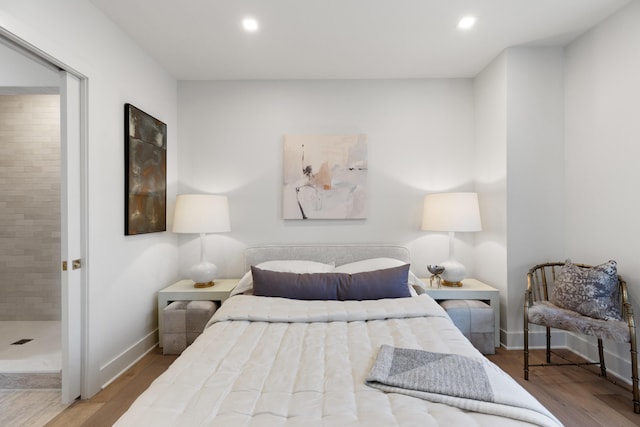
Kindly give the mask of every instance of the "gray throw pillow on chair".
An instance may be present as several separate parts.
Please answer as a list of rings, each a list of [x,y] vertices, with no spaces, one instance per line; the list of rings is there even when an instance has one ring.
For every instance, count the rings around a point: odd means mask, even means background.
[[[616,261],[611,260],[603,264],[589,268],[583,268],[575,265],[567,259],[558,276],[549,301],[559,307],[574,311],[586,316],[607,320],[621,320],[621,315],[619,309],[619,293]]]

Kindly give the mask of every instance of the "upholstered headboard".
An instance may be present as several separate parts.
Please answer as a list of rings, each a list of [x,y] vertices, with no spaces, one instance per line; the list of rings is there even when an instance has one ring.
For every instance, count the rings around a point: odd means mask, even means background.
[[[273,245],[250,247],[245,250],[245,271],[249,271],[251,266],[267,261],[276,260],[308,260],[325,263],[330,263],[334,262],[336,266],[367,259],[385,257],[397,259],[407,263],[411,262],[409,250],[405,247],[394,245],[375,245]]]

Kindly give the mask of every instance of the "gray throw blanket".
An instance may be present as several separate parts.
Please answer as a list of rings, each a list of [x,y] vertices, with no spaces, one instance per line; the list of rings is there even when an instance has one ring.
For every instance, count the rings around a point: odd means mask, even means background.
[[[397,348],[382,344],[375,363],[366,379],[366,385],[388,392],[399,393],[461,408],[467,410],[504,416],[529,422],[542,426],[561,426],[562,424],[535,399],[510,377],[486,358],[476,358],[453,354],[437,353],[422,350]]]

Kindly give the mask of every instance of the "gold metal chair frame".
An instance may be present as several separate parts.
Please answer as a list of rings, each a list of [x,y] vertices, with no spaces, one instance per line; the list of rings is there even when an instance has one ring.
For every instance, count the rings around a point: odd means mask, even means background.
[[[607,377],[602,338],[598,338],[599,362],[569,363],[551,363],[551,327],[546,326],[546,363],[540,364],[529,364],[529,318],[528,311],[535,301],[549,301],[550,290],[547,284],[547,276],[551,274],[551,284],[555,283],[556,270],[563,266],[565,262],[550,262],[534,266],[527,272],[527,289],[525,293],[524,312],[524,379],[529,380],[529,367],[542,366],[583,365],[599,365],[602,377]],[[628,298],[626,282],[618,275],[620,302],[620,312],[629,329],[629,339],[631,359],[633,405],[635,413],[640,413],[640,396],[638,382],[637,347],[635,325],[633,315],[633,310]],[[591,266],[584,264],[573,264],[582,268],[591,268]]]

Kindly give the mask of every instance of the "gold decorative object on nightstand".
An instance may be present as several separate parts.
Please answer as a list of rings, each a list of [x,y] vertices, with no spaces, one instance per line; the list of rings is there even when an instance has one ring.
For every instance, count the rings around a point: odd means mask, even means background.
[[[428,271],[432,274],[430,278],[429,277],[430,287],[433,287],[433,281],[435,280],[439,289],[440,285],[441,287],[442,281],[440,274],[445,270],[443,266],[437,265],[428,265],[427,267]]]

